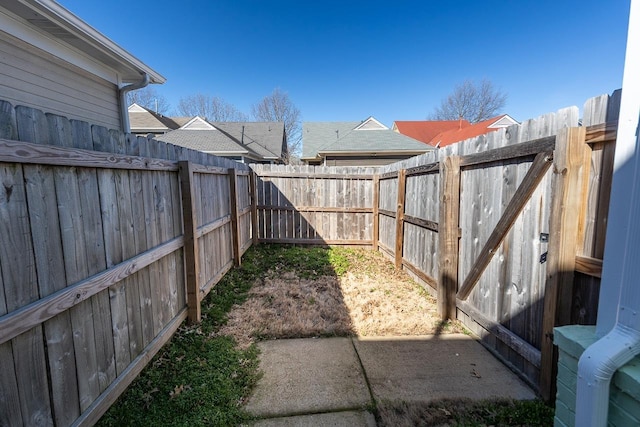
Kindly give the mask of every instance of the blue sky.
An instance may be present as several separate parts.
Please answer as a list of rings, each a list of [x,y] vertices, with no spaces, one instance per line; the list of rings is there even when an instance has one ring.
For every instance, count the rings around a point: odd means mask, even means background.
[[[372,115],[390,127],[394,120],[423,120],[462,80],[487,78],[508,95],[505,111],[520,121],[572,105],[582,106],[586,99],[621,87],[630,0],[551,0],[367,1],[333,1],[187,0],[180,2],[161,0],[111,0],[107,2],[80,0],[58,0],[61,4],[166,77],[168,82],[155,88],[175,107],[181,97],[199,93],[219,96],[244,111],[278,86],[286,91],[302,113],[303,121],[345,121],[362,120]]]

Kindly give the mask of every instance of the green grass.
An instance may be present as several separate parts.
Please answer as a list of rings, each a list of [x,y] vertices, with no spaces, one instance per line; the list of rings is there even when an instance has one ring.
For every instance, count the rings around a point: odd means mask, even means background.
[[[202,324],[187,327],[183,325],[99,422],[98,426],[226,426],[237,425],[250,420],[251,416],[243,411],[242,404],[259,378],[257,346],[253,345],[247,350],[238,350],[232,338],[217,334],[232,307],[245,301],[255,280],[263,280],[268,272],[274,275],[295,271],[298,277],[311,279],[326,275],[342,275],[349,269],[358,269],[358,251],[342,248],[305,248],[276,245],[261,245],[252,248],[245,254],[241,268],[231,270],[214,288],[202,303]],[[416,405],[400,403],[383,404],[371,408],[381,425],[516,426],[544,426],[553,424],[553,410],[539,401],[485,401],[477,402],[460,399],[450,399],[426,405]],[[453,325],[443,324],[445,330]]]
[[[256,261],[261,264],[264,272],[271,269],[274,274],[293,271],[301,278],[308,279],[312,279],[327,275],[332,276],[341,276],[346,272],[350,264],[348,259],[350,254],[354,253],[352,249],[336,247],[327,249],[318,247],[300,247],[277,245],[261,245]]]
[[[230,270],[202,302],[202,323],[194,326],[182,326],[98,423],[99,426],[224,426],[237,425],[251,418],[242,408],[242,402],[248,395],[259,377],[258,366],[258,351],[255,345],[244,351],[237,349],[233,339],[215,334],[227,320],[227,314],[235,304],[240,304],[247,298],[247,294],[254,282],[263,278],[268,271],[278,274],[293,270],[301,277],[312,279],[324,275],[343,275],[349,265],[347,258],[349,250],[340,248],[332,249],[289,247],[278,245],[261,245],[248,250],[244,256],[242,267]]]

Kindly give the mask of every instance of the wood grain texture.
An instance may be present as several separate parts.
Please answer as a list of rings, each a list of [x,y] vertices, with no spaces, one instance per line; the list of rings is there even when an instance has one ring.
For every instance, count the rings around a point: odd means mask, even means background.
[[[373,250],[376,251],[378,250],[379,235],[379,195],[380,187],[379,176],[376,174],[373,179],[372,189],[373,191],[372,199],[373,215],[372,236],[373,246]]]
[[[584,173],[585,152],[588,148],[584,142],[585,134],[584,128],[570,128],[559,131],[554,158],[553,202],[551,214],[548,274],[544,298],[544,314],[542,336],[542,360],[540,378],[540,390],[544,400],[551,400],[554,395],[554,389],[556,366],[553,342],[553,327],[569,323],[571,308],[571,297],[580,222],[585,211],[584,200],[582,193],[584,187],[583,180],[588,179],[588,175]]]
[[[404,239],[404,210],[406,191],[406,169],[401,169],[398,173],[398,187],[397,192],[396,215],[395,252],[395,265],[396,269],[400,269],[402,266]]]
[[[458,275],[458,238],[460,195],[460,158],[456,156],[450,156],[443,161],[440,168],[442,172],[439,224],[439,261],[438,269],[439,273],[438,284],[438,310],[440,317],[444,320],[454,318]]]
[[[36,164],[55,166],[70,166],[112,169],[141,170],[176,171],[178,166],[175,162],[132,156],[84,150],[74,148],[58,147],[0,139],[0,161],[9,163]]]
[[[232,243],[234,266],[241,266],[241,253],[240,230],[239,228],[240,224],[239,217],[238,194],[237,183],[238,179],[234,168],[230,168],[228,171],[229,175],[230,200]]]
[[[502,243],[508,232],[512,227],[517,217],[521,212],[549,168],[552,156],[552,152],[542,152],[537,155],[532,165],[524,179],[518,188],[513,198],[508,204],[503,213],[500,219],[491,233],[478,257],[457,294],[457,298],[464,301],[469,295],[475,285]]]
[[[181,187],[184,228],[184,253],[186,280],[186,285],[188,313],[188,321],[191,323],[196,323],[201,321],[201,312],[199,286],[200,255],[198,254],[199,248],[197,240],[197,226],[196,211],[194,197],[195,191],[192,183],[193,179],[193,172],[190,161],[180,161],[179,165],[180,183]]]

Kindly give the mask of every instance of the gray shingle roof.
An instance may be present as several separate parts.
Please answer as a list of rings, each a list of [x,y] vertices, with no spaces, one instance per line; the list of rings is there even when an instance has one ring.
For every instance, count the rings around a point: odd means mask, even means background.
[[[315,158],[320,149],[324,146],[331,144],[357,127],[361,122],[304,122],[303,127],[302,158]]]
[[[227,153],[231,152],[244,153],[248,153],[248,150],[230,138],[223,132],[216,130],[191,130],[179,129],[157,136],[156,139],[169,143],[199,151],[214,152],[222,152]]]
[[[284,122],[210,122],[213,126],[227,134],[247,148],[253,151],[262,157],[267,158],[282,158],[285,153],[283,151],[285,148],[283,144],[285,133]]]
[[[280,122],[209,122],[217,129],[201,130],[178,129],[157,137],[159,140],[196,150],[216,153],[240,153],[258,159],[276,160],[284,157],[284,124]]]
[[[388,129],[354,130],[362,122],[305,122],[303,126],[303,158],[315,158],[318,153],[336,153],[359,152],[365,153],[401,152],[422,153],[434,148],[419,141]]]

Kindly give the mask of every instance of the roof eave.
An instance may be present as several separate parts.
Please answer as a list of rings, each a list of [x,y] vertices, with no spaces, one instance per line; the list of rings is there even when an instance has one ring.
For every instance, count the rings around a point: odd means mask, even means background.
[[[121,74],[122,82],[131,82],[140,80],[140,75],[145,74],[149,75],[150,83],[161,84],[165,82],[166,78],[131,54],[87,23],[54,1],[50,0],[16,0],[25,6],[34,11],[52,23],[62,28],[77,37],[76,43],[69,43],[90,55],[102,61],[109,59],[119,65],[116,70]],[[106,60],[105,65],[112,65]],[[22,18],[29,19],[28,15]]]

